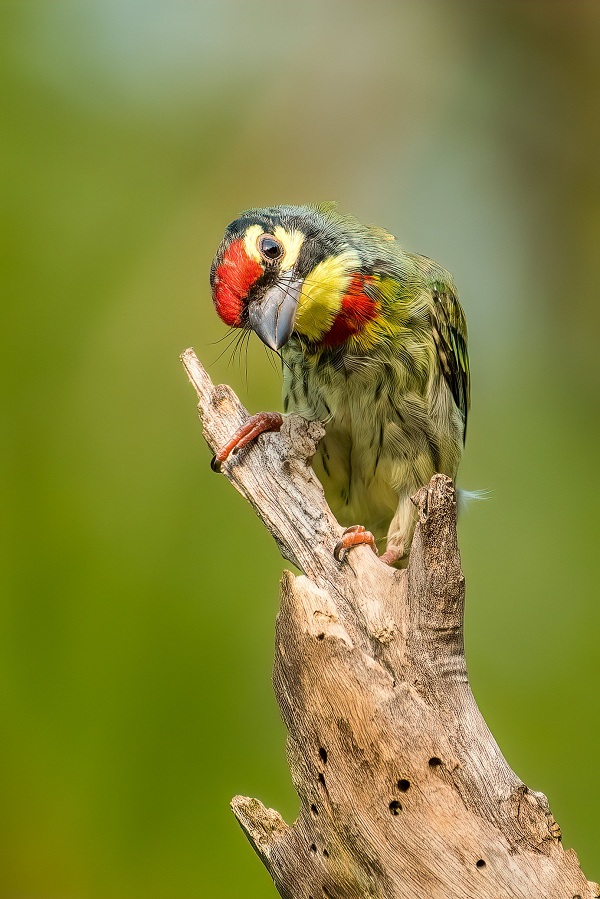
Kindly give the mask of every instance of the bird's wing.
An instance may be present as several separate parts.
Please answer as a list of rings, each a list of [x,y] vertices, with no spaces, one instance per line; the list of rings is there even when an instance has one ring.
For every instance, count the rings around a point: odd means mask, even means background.
[[[467,417],[470,404],[470,378],[467,345],[467,325],[463,310],[456,296],[447,286],[437,285],[432,290],[433,301],[432,308],[432,328],[442,371],[452,393],[454,399],[464,418],[464,432],[466,436]]]

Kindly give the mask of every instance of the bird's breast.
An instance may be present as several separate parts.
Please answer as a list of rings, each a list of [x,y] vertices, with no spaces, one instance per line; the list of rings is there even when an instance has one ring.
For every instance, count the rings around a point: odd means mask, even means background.
[[[462,447],[459,420],[453,422],[453,403],[443,379],[433,382],[424,382],[401,360],[379,360],[368,357],[349,357],[312,361],[299,354],[286,360],[284,380],[284,410],[324,422],[326,433],[313,460],[313,467],[322,484],[332,510],[342,525],[363,524],[380,539],[384,538],[401,497],[414,492],[438,470],[455,476]]]

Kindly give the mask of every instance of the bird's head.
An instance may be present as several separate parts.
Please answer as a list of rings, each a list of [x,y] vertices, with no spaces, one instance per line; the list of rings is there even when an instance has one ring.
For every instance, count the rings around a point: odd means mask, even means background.
[[[353,338],[368,339],[369,326],[380,316],[385,264],[393,237],[381,229],[363,227],[350,217],[341,216],[332,204],[321,206],[280,206],[246,211],[227,228],[212,265],[210,278],[214,304],[221,319],[229,326],[251,328],[267,346],[278,351],[294,333],[314,346],[336,347]]]

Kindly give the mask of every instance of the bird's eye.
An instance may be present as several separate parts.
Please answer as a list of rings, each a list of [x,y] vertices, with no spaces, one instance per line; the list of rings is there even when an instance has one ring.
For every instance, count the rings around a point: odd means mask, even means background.
[[[280,241],[268,234],[263,234],[258,239],[257,245],[260,253],[265,260],[271,262],[279,260],[284,254],[284,248]]]

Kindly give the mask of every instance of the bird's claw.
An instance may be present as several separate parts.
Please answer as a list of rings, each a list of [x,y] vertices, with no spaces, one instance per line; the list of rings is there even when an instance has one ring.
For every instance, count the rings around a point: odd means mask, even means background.
[[[253,441],[261,434],[267,432],[279,431],[283,422],[282,414],[275,412],[260,412],[250,417],[233,435],[227,443],[218,450],[212,458],[210,465],[214,472],[221,472],[223,462],[227,460],[230,455],[236,453]]]
[[[345,529],[340,540],[336,543],[333,553],[334,557],[338,562],[342,562],[348,550],[355,546],[362,545],[366,545],[370,546],[374,553],[378,556],[378,551],[373,534],[361,525],[355,525]]]

